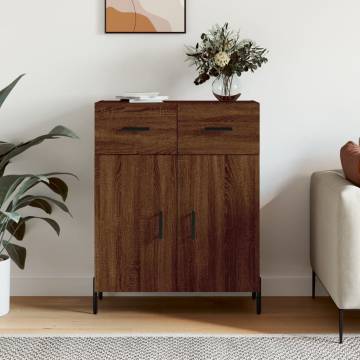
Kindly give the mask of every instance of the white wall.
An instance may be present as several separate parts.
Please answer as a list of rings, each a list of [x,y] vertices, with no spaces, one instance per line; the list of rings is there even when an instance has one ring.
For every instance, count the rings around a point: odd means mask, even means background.
[[[33,224],[24,243],[29,250],[26,271],[20,271],[13,266],[13,293],[18,294],[90,294],[93,266],[93,179],[94,129],[93,103],[100,99],[109,99],[125,90],[157,89],[175,99],[212,99],[210,83],[196,88],[192,83],[195,73],[184,61],[184,44],[193,44],[202,32],[213,24],[228,21],[235,28],[241,28],[244,36],[252,38],[270,50],[270,62],[255,74],[243,78],[243,98],[261,101],[261,181],[262,271],[265,294],[308,294],[310,287],[308,232],[308,198],[309,176],[316,169],[339,168],[338,151],[341,144],[360,135],[359,120],[360,48],[358,44],[360,3],[356,0],[313,0],[261,0],[187,0],[187,16],[188,32],[184,35],[107,35],[103,33],[103,0],[24,0],[10,1],[0,0],[0,84],[4,86],[20,73],[27,73],[0,113],[1,140],[23,140],[49,130],[56,124],[68,125],[80,135],[81,141],[55,141],[46,143],[18,158],[10,171],[41,171],[64,170],[77,172],[81,182],[70,180],[71,188],[69,203],[74,219],[55,213],[63,228],[59,239],[43,224]]]

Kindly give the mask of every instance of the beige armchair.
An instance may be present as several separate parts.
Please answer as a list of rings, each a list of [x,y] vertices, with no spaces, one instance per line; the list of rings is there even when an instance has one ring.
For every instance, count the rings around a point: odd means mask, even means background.
[[[339,309],[339,339],[341,344],[343,337],[343,314],[346,309],[360,309],[360,188],[347,181],[340,170],[315,172],[311,178],[311,248],[311,264],[313,271],[313,280],[312,284],[313,296],[315,298],[315,277],[319,279]]]

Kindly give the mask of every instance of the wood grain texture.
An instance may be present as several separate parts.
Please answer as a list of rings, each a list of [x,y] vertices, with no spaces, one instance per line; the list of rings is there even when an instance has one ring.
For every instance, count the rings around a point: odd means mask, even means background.
[[[173,154],[177,152],[177,106],[170,104],[131,104],[117,101],[119,102],[100,102],[96,104],[95,127],[95,151],[99,154]],[[129,128],[147,128],[147,131],[126,130]]]
[[[254,301],[249,297],[162,297],[110,297],[105,293],[104,299],[100,304],[100,311],[95,317],[91,310],[91,298],[57,297],[16,297],[11,299],[11,310],[8,315],[0,318],[0,335],[12,334],[17,335],[42,335],[71,334],[75,335],[84,334],[123,334],[127,335],[143,333],[154,334],[219,334],[292,334],[303,333],[308,335],[313,333],[326,334],[332,334],[337,333],[338,318],[338,310],[329,297],[319,297],[314,300],[309,297],[263,297],[263,311],[261,316],[256,315],[254,311]],[[360,333],[360,311],[347,311],[345,317],[346,333]]]
[[[172,156],[160,155],[133,156],[121,155],[98,155],[96,159],[96,285],[97,291],[175,291],[175,280],[176,214],[176,158]],[[160,238],[160,225],[159,220],[160,212],[163,212],[163,239]]]
[[[230,291],[260,291],[259,264],[259,104],[255,102],[222,103],[218,102],[171,102],[160,104],[132,104],[116,101],[96,103],[96,286],[98,291],[194,291],[207,292]],[[164,240],[158,240],[160,211],[164,217]],[[196,240],[192,239],[192,211],[194,211],[196,223]],[[122,131],[128,127],[134,128],[130,131]]]
[[[259,289],[259,235],[258,220],[259,216],[258,175],[259,168],[258,156],[241,156],[233,155],[229,156],[181,155],[178,161],[178,225],[177,256],[177,291],[215,292],[224,291],[252,291]],[[191,235],[191,214],[193,210],[196,215],[196,227],[195,240]]]
[[[180,103],[178,110],[179,127],[178,136],[178,145],[179,153],[184,154],[259,154],[259,104],[255,102],[215,103]],[[216,128],[221,129],[216,132]],[[227,130],[220,130],[224,128]]]

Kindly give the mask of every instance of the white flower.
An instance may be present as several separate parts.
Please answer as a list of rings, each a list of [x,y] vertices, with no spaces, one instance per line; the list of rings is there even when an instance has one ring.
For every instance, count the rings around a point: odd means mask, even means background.
[[[215,64],[221,68],[225,67],[230,62],[230,58],[228,54],[226,52],[222,51],[222,52],[217,53],[214,58],[214,60]]]
[[[224,46],[224,50],[230,50],[234,44],[234,40],[233,39],[229,39],[225,42]]]
[[[249,39],[245,39],[241,41],[240,40],[239,47],[243,47],[250,44],[254,44],[255,43],[251,40]]]

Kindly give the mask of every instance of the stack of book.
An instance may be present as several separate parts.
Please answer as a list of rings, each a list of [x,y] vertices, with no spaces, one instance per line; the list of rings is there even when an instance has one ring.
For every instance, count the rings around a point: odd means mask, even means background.
[[[157,92],[128,92],[116,97],[118,99],[121,101],[127,101],[131,103],[160,103],[166,100],[168,100],[168,96],[162,96]]]

